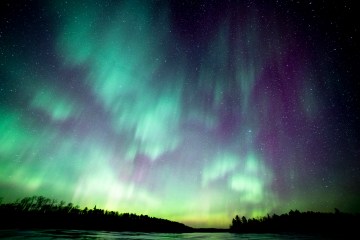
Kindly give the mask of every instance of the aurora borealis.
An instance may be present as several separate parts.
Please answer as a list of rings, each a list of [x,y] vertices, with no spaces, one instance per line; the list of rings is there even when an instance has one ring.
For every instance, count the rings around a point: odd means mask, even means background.
[[[9,201],[26,196],[39,195],[72,202],[79,205],[154,216],[181,222],[194,227],[228,227],[233,216],[237,214],[253,217],[296,209],[303,211],[332,211],[335,207],[348,212],[360,212],[359,110],[358,81],[359,55],[358,23],[352,21],[356,11],[352,2],[318,1],[189,1],[100,1],[1,1],[0,64],[0,196]]]

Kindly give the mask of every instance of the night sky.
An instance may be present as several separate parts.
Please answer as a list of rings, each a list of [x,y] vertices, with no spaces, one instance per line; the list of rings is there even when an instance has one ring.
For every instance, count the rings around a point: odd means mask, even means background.
[[[280,214],[291,210],[333,212],[335,207],[345,212],[360,212],[360,68],[359,9],[350,1],[135,1],[0,1],[0,195],[5,203],[27,196],[40,195],[84,206],[148,215],[182,222],[193,227],[228,227],[236,214],[254,217],[275,213]]]

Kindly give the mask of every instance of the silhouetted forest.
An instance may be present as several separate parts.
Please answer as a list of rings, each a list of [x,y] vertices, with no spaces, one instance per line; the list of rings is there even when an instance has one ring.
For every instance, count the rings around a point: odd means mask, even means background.
[[[71,203],[60,202],[41,196],[33,196],[24,198],[13,203],[0,204],[0,229],[8,229],[12,228],[25,229],[35,228],[50,229],[73,229],[96,230],[119,231],[163,232],[193,232],[192,228],[180,223],[152,217],[145,215],[139,215],[127,213],[119,213],[115,211],[109,211],[97,208],[89,209],[86,206],[83,210],[78,206]]]
[[[226,231],[226,229],[195,229],[180,223],[152,217],[127,213],[120,213],[97,208],[89,209],[86,206],[83,210],[77,205],[70,203],[61,202],[41,196],[34,196],[32,197],[26,197],[13,203],[2,203],[0,198],[0,229],[32,229],[36,228],[43,229],[72,229],[95,230],[118,231],[162,232],[176,233],[187,232],[213,232]],[[334,213],[305,212],[291,211],[287,214],[267,216],[267,217],[246,219],[237,215],[232,221],[229,231],[235,233],[278,233],[287,232],[312,234],[316,233],[325,234],[339,234],[343,235],[350,234],[357,232],[360,225],[360,215],[343,213],[336,209]]]
[[[277,215],[275,214],[271,216],[267,215],[267,217],[247,219],[244,216],[240,218],[238,215],[232,220],[232,224],[230,226],[230,231],[237,233],[276,233],[287,232],[311,234],[317,233],[322,234],[341,234],[341,235],[354,233],[359,231],[360,223],[360,215],[358,214],[354,215],[340,212],[337,208],[334,213],[306,212],[300,212],[297,210],[293,211],[292,209],[288,214]]]

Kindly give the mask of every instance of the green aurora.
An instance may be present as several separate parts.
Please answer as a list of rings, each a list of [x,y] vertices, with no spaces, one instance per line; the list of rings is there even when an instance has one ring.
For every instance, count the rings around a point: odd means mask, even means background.
[[[359,211],[359,190],[354,190],[359,182],[358,137],[352,130],[355,125],[355,114],[350,116],[351,123],[338,119],[342,112],[338,111],[351,93],[351,86],[334,81],[343,73],[338,69],[330,75],[331,61],[320,64],[322,58],[332,58],[326,47],[315,52],[305,39],[296,21],[290,21],[279,8],[256,4],[250,6],[234,1],[226,4],[202,2],[197,4],[185,3],[186,8],[179,3],[160,1],[40,1],[22,10],[11,2],[6,16],[12,25],[7,28],[2,24],[0,67],[0,195],[7,201],[36,194],[72,202],[79,205],[154,216],[181,222],[196,227],[228,227],[233,216],[237,214],[253,217],[286,212],[291,209],[323,211],[332,211],[334,207],[349,211]],[[338,91],[340,100],[334,102],[332,96]],[[281,13],[273,15],[270,9],[277,9]],[[336,106],[332,109],[327,108],[331,103]],[[342,98],[341,93],[349,93]],[[339,127],[342,132],[334,132]]]

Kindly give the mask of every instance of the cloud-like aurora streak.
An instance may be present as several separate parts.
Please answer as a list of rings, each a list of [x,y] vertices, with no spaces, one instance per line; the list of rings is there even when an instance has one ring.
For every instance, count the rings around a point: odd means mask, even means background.
[[[235,4],[226,16],[219,13],[216,23],[207,25],[208,31],[196,29],[188,36],[191,26],[182,26],[182,20],[175,17],[174,3],[167,4],[154,1],[129,1],[98,3],[94,1],[52,2],[41,6],[51,15],[46,15],[47,26],[52,29],[50,37],[42,39],[41,44],[34,46],[35,51],[21,52],[10,57],[10,52],[4,53],[8,63],[0,67],[6,77],[2,88],[2,99],[0,107],[0,195],[6,194],[10,200],[27,195],[40,194],[73,202],[82,206],[105,208],[122,212],[132,212],[170,219],[194,226],[227,227],[235,214],[255,217],[296,208],[304,210],[314,207],[313,191],[306,186],[313,184],[317,197],[325,192],[313,171],[313,164],[321,165],[328,156],[323,150],[311,147],[314,143],[328,138],[328,132],[314,132],[314,126],[327,125],[327,121],[321,117],[325,97],[313,82],[314,70],[307,61],[311,56],[301,44],[301,38],[283,38],[291,33],[291,27],[282,26],[279,19],[263,9],[261,14],[252,6],[245,10]],[[327,200],[322,210],[329,210],[340,202],[336,197]],[[52,53],[44,58],[35,52]],[[298,201],[300,195],[309,196]],[[2,39],[5,47],[9,43]]]

